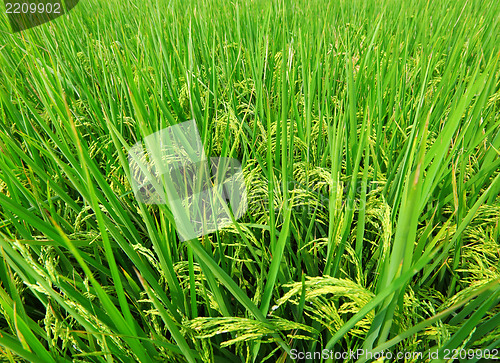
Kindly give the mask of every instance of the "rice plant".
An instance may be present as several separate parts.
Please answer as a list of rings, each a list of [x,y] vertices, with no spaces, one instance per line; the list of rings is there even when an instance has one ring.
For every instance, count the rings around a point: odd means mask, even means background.
[[[422,1],[191,0],[153,1],[82,0],[72,11],[48,23],[18,33],[0,32],[0,361],[15,362],[326,362],[404,361],[408,362],[489,361],[500,358],[500,4],[492,0]],[[206,155],[240,160],[248,194],[248,210],[244,216],[216,232],[186,241],[179,238],[173,211],[165,204],[145,204],[135,198],[127,155],[133,146],[151,134],[189,120],[195,120]],[[7,19],[0,16],[0,29],[8,29]],[[338,354],[359,351],[364,353],[340,358]]]

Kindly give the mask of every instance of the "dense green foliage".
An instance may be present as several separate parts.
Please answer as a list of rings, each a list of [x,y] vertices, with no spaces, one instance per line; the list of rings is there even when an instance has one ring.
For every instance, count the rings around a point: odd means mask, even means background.
[[[500,347],[500,23],[500,3],[493,0],[422,1],[190,0],[154,1],[82,0],[72,12],[50,23],[16,34],[0,33],[0,360],[39,362],[198,362],[291,362],[290,352],[331,350],[404,351],[426,352],[426,356],[405,361],[429,361],[427,353],[452,349],[491,349]],[[150,133],[195,118],[208,155],[234,157],[242,162],[249,195],[249,211],[233,226],[186,243],[179,242],[171,212],[164,206],[138,204],[129,184],[127,149]]]

